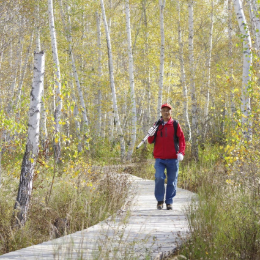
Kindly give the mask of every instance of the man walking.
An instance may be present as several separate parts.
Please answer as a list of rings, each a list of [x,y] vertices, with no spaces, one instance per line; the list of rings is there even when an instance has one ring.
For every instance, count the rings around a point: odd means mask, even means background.
[[[153,136],[149,136],[148,140],[149,144],[154,143],[154,150],[153,154],[155,159],[155,164],[154,166],[156,171],[155,174],[155,195],[157,202],[157,209],[162,209],[164,204],[165,190],[164,181],[166,177],[165,172],[165,168],[167,171],[167,177],[166,196],[165,201],[167,210],[172,210],[173,197],[176,195],[178,173],[179,165],[179,161],[183,160],[185,153],[185,140],[184,135],[179,123],[175,122],[171,117],[171,112],[172,106],[166,103],[161,106],[161,111],[162,119],[160,124],[157,130]],[[175,131],[174,128],[174,124],[177,124],[177,135],[179,143],[179,151],[176,151],[176,142],[174,142]]]

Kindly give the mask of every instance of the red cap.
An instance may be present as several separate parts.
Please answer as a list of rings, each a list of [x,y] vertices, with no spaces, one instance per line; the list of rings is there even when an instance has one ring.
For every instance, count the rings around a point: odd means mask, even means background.
[[[171,105],[170,105],[167,103],[166,103],[162,105],[161,108],[161,109],[165,107],[169,108],[171,110],[172,109]]]

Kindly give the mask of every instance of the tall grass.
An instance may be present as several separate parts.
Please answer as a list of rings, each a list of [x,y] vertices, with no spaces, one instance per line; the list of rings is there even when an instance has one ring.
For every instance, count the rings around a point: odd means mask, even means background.
[[[86,158],[80,157],[77,160],[64,162],[56,171],[51,159],[48,162],[40,161],[36,170],[36,174],[34,180],[34,185],[28,219],[25,226],[20,229],[12,229],[11,222],[13,215],[13,208],[17,193],[19,178],[19,162],[3,172],[3,184],[0,193],[0,254],[2,254],[25,247],[40,243],[44,241],[81,230],[93,225],[106,218],[121,208],[127,196],[129,188],[129,182],[126,176],[119,175],[106,174],[101,171],[93,171],[90,162],[85,162]]]
[[[260,178],[259,169],[256,165],[256,157],[253,150],[247,152],[246,160],[239,159],[234,162],[232,166],[227,167],[223,158],[223,149],[220,147],[207,146],[205,151],[201,154],[201,161],[197,164],[187,164],[182,166],[181,173],[181,179],[183,186],[197,192],[197,199],[195,199],[187,210],[190,232],[190,237],[189,241],[185,243],[179,253],[190,259],[249,259],[256,260],[260,259]]]

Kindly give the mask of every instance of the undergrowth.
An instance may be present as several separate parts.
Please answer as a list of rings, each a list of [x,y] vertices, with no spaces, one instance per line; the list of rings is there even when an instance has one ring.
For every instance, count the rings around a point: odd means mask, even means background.
[[[114,214],[124,204],[129,188],[129,182],[126,176],[120,175],[120,176],[102,172],[102,168],[94,171],[90,161],[88,161],[84,155],[78,155],[78,158],[65,161],[57,168],[54,167],[53,160],[47,160],[39,159],[35,173],[33,189],[30,208],[27,220],[25,226],[19,229],[13,229],[10,224],[14,214],[13,210],[19,184],[20,164],[19,160],[3,170],[2,177],[2,184],[0,192],[0,254],[2,254],[55,238],[87,228],[105,219],[110,215]],[[107,172],[111,172],[108,168]]]
[[[198,194],[187,210],[187,215],[189,224],[190,234],[189,240],[184,243],[177,255],[193,260],[202,259],[237,259],[256,260],[260,259],[260,174],[258,165],[259,159],[258,147],[251,147],[251,149],[232,149],[232,161],[229,154],[226,153],[227,149],[219,146],[206,146],[206,151],[201,152],[200,163],[184,163],[181,169],[182,183],[184,187],[194,191]]]

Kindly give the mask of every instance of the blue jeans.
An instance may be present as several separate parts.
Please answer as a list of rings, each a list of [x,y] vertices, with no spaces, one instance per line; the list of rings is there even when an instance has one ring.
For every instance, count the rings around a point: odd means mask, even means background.
[[[177,159],[155,159],[155,163],[154,167],[156,171],[155,174],[155,196],[157,201],[164,201],[164,197],[165,191],[164,181],[166,177],[165,172],[165,167],[167,170],[167,181],[166,194],[165,203],[168,204],[172,204],[173,202],[173,198],[176,194],[179,163]]]

